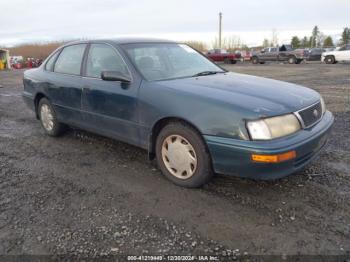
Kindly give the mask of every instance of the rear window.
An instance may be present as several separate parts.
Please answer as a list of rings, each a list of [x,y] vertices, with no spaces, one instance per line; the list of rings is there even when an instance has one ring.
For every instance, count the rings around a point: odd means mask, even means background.
[[[86,44],[78,44],[76,45],[68,46],[63,49],[58,58],[55,64],[54,68],[54,72],[75,75],[80,75],[81,66]]]

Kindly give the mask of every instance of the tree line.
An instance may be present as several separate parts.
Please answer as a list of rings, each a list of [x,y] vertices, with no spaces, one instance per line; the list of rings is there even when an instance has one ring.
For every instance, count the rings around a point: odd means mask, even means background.
[[[334,47],[335,45],[332,37],[324,35],[320,30],[318,26],[315,26],[312,31],[311,36],[305,36],[302,38],[297,37],[299,36],[293,36],[291,40],[291,45],[295,48],[313,48],[320,47],[327,48]],[[342,33],[342,37],[338,43],[338,45],[342,45],[350,43],[350,29],[349,27],[345,27]]]

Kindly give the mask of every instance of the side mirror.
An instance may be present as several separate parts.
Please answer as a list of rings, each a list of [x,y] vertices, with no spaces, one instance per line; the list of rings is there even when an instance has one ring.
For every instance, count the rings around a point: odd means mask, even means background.
[[[101,79],[107,81],[119,81],[125,83],[130,83],[131,81],[130,77],[118,71],[102,71],[101,74]]]

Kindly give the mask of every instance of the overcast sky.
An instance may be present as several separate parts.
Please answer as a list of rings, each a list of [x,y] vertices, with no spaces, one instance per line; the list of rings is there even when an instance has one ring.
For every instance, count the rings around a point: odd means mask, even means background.
[[[218,12],[223,11],[223,28],[225,36],[236,35],[248,45],[260,44],[264,38],[271,38],[271,29],[276,29],[281,43],[290,41],[291,35],[309,35],[314,25],[318,25],[324,33],[337,37],[345,26],[350,26],[350,0],[334,0],[330,1],[316,0],[219,0],[212,1],[206,0],[58,0],[54,1],[44,0],[1,0],[0,5],[1,14],[0,25],[0,45],[12,45],[25,42],[50,41],[67,39],[113,37],[129,35],[134,36],[147,36],[159,38],[165,38],[182,41],[187,40],[204,40],[210,45],[216,36],[218,28]]]

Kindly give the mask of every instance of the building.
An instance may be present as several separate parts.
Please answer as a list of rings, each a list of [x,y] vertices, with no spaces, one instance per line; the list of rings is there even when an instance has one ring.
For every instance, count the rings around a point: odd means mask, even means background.
[[[3,69],[9,69],[11,68],[10,63],[10,55],[9,50],[3,49],[0,48],[0,70]]]

